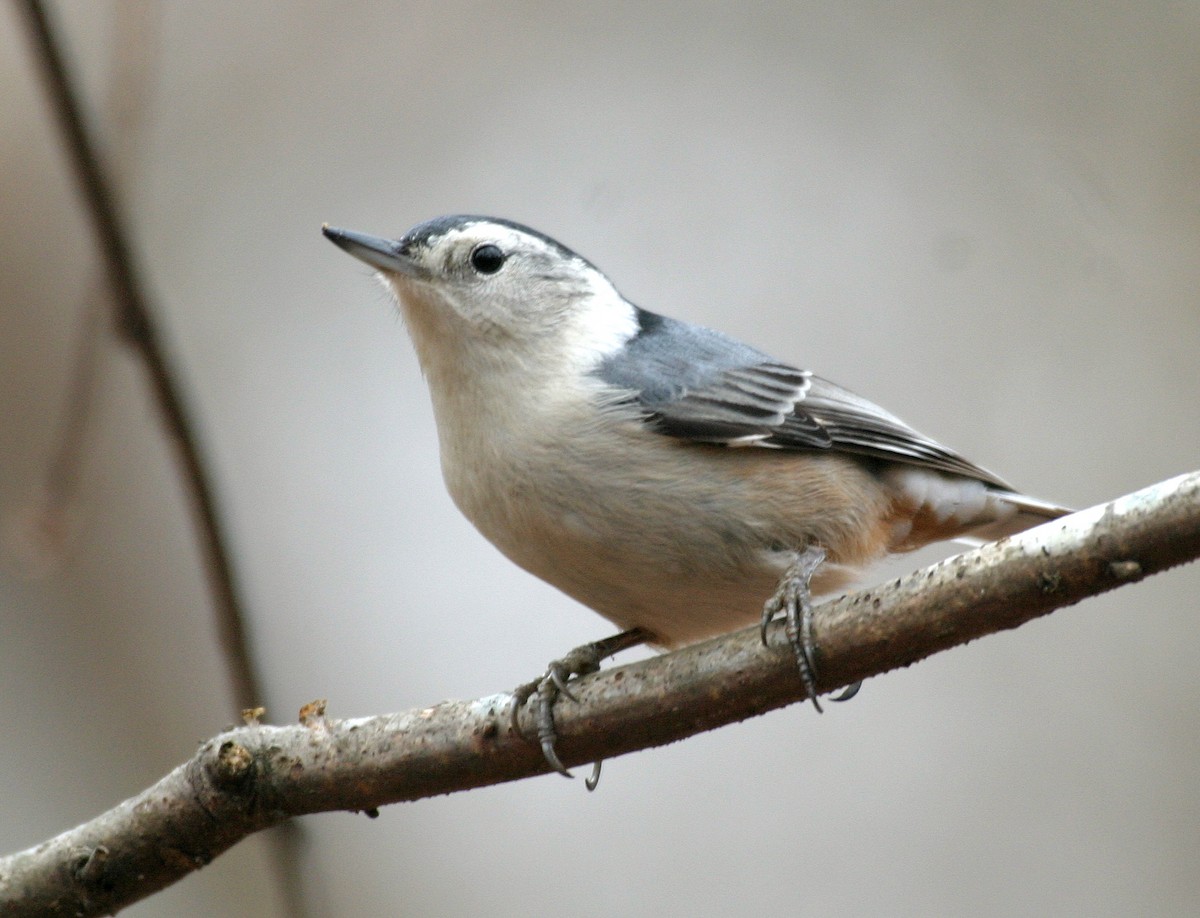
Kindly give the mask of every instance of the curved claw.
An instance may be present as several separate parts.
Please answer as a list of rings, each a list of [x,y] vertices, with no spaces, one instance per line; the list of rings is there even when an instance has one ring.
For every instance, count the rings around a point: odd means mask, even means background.
[[[566,768],[557,755],[553,738],[540,741],[540,747],[546,761],[554,771],[566,778],[573,779],[574,775]]]
[[[578,703],[578,699],[572,692],[568,686],[568,677],[564,677],[564,667],[557,665],[552,665],[548,668],[546,677],[550,680],[556,688],[558,693],[564,696],[573,702]]]
[[[521,709],[538,688],[539,682],[535,681],[523,684],[514,689],[511,695],[512,701],[510,712],[510,727],[513,733],[525,739],[527,738],[520,725],[519,714]]]
[[[844,687],[844,688],[835,695],[830,696],[830,700],[834,702],[842,702],[849,701],[857,695],[863,685],[862,681],[858,681]]]
[[[568,778],[574,777],[560,760],[555,749],[557,737],[553,719],[553,706],[561,689],[553,678],[548,675],[539,684],[535,697],[535,718],[539,743],[545,760],[558,773]]]
[[[569,683],[572,677],[594,673],[599,670],[601,660],[618,652],[644,643],[652,638],[650,632],[640,628],[632,628],[602,640],[578,647],[564,657],[549,664],[543,677],[517,687],[513,692],[510,722],[513,732],[524,739],[529,739],[521,728],[519,717],[520,709],[528,702],[532,706],[538,744],[546,762],[554,771],[568,778],[574,777],[561,761],[556,752],[557,735],[552,710],[561,695],[578,704],[578,699],[571,689]],[[595,762],[591,776],[586,781],[589,792],[597,786],[600,773],[600,762]]]
[[[513,732],[525,740],[529,739],[521,727],[519,717],[520,709],[533,698],[534,716],[537,729],[538,744],[548,765],[555,771],[570,779],[574,777],[557,756],[555,746],[557,738],[553,723],[552,708],[553,702],[558,690],[550,677],[546,676],[539,680],[519,686],[512,692],[512,703],[510,711],[510,726]]]
[[[593,767],[591,775],[585,779],[585,783],[586,789],[590,792],[595,790],[598,785],[600,778],[603,760],[598,760],[593,763]]]

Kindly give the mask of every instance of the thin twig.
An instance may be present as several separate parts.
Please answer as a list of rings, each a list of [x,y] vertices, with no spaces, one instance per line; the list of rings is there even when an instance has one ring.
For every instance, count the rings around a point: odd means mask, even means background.
[[[114,46],[110,55],[110,75],[104,96],[103,111],[111,136],[108,180],[118,190],[129,185],[150,105],[159,47],[157,22],[161,11],[148,0],[127,0],[114,9]],[[113,312],[111,287],[103,270],[93,270],[94,276],[87,282],[81,304],[74,358],[71,363],[58,430],[47,463],[45,478],[46,511],[54,518],[65,518],[76,495],[88,424],[92,416],[104,325],[100,319]]]
[[[93,280],[85,294],[75,348],[58,429],[45,474],[45,487],[48,510],[54,513],[64,513],[75,496],[87,423],[91,415],[92,401],[96,380],[101,322],[100,315],[108,295],[108,286]]]
[[[539,748],[513,732],[508,718],[509,693],[398,714],[341,721],[325,719],[323,704],[310,705],[299,726],[251,726],[221,734],[151,788],[94,820],[26,851],[0,859],[0,913],[7,915],[102,915],[144,897],[199,868],[253,832],[301,814],[335,810],[374,813],[382,805],[524,778],[549,770]],[[834,600],[815,610],[821,661],[819,689],[828,690],[917,661],[927,656],[1200,557],[1200,472],[1185,475],[932,566],[887,585]],[[574,765],[664,744],[794,702],[804,697],[792,655],[776,623],[769,632],[771,649],[762,648],[757,627],[581,679],[572,688],[578,702],[560,701],[555,712],[563,761]]]
[[[217,507],[214,491],[201,454],[196,428],[178,382],[174,379],[126,234],[119,219],[116,201],[85,125],[61,50],[41,1],[24,0],[19,5],[24,9],[44,81],[91,219],[117,310],[117,324],[124,337],[139,350],[149,375],[152,391],[179,457],[195,511],[206,568],[217,611],[217,629],[230,673],[237,710],[255,705],[261,701],[261,689],[251,659],[237,583]]]
[[[139,351],[147,371],[152,392],[178,456],[195,515],[201,551],[213,601],[216,630],[236,709],[253,708],[263,700],[261,684],[254,664],[234,567],[218,510],[216,496],[200,449],[198,433],[180,386],[174,376],[130,244],[120,218],[114,192],[83,119],[71,76],[46,10],[40,0],[22,0],[29,31],[50,100],[101,251],[109,296],[115,305],[117,329]],[[60,444],[48,471],[48,497],[53,502],[64,503],[72,489],[88,407],[95,355],[93,329],[85,327],[63,423]],[[301,918],[310,912],[302,883],[305,834],[298,825],[286,825],[272,835],[276,879],[289,914]],[[122,92],[116,102],[135,110],[144,102],[144,93]],[[127,29],[136,24],[139,10],[128,11],[123,23]],[[133,67],[132,55],[124,54],[118,64]]]

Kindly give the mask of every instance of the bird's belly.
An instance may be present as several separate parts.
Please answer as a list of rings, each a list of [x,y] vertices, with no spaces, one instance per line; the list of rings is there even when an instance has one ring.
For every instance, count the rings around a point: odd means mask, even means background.
[[[623,526],[613,523],[613,502],[610,498],[605,512],[587,513],[577,508],[558,513],[530,512],[528,506],[497,525],[484,518],[474,520],[484,535],[514,562],[624,629],[640,626],[655,635],[655,645],[678,646],[754,624],[794,555],[790,547],[767,548],[742,542],[740,532],[725,530],[720,521],[695,516],[666,527],[649,525],[644,519]],[[820,568],[811,582],[814,595],[832,592],[853,578],[853,568],[829,562]]]
[[[813,593],[826,593],[848,582],[855,568],[884,552],[886,501],[876,479],[850,458],[829,454],[810,454],[799,467],[784,454],[768,449],[737,450],[678,443],[653,433],[615,441],[614,453],[574,467],[563,461],[560,450],[524,450],[518,454],[491,453],[496,462],[463,466],[442,459],[447,485],[460,509],[488,539],[515,563],[622,627],[644,627],[667,646],[684,644],[756,622],[795,552],[818,543],[830,558],[813,577]]]

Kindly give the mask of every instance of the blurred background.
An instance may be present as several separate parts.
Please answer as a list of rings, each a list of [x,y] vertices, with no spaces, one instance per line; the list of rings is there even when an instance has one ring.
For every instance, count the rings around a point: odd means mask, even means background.
[[[508,689],[572,646],[610,633],[608,624],[508,563],[459,516],[442,488],[429,401],[402,324],[367,270],[320,237],[322,221],[389,236],[441,212],[490,212],[534,225],[588,256],[636,303],[729,332],[865,394],[1033,494],[1083,507],[1200,466],[1200,8],[1192,4],[939,3],[593,4],[119,2],[51,3],[111,172],[167,345],[199,426],[244,593],[269,722],[292,722],[301,703],[326,696],[333,718],[381,713]],[[662,749],[610,761],[598,794],[553,776],[385,809],[376,821],[341,813],[306,818],[303,862],[281,885],[266,838],[251,839],[128,915],[289,914],[280,885],[298,890],[313,915],[1195,915],[1200,909],[1200,685],[1195,626],[1200,567],[1175,571],[867,683],[858,699],[820,716],[801,705]],[[139,357],[113,337],[97,251],[16,8],[0,7],[0,507],[6,531],[0,565],[0,849],[14,852],[88,819],[149,785],[236,717],[186,495]],[[69,498],[61,515],[43,510],[74,377],[88,394]],[[931,552],[870,571],[874,581],[940,555]]]

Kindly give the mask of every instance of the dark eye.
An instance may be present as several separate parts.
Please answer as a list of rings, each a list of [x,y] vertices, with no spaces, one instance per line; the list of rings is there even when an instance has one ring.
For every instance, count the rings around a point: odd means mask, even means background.
[[[500,270],[505,260],[505,254],[499,247],[493,244],[485,243],[479,245],[471,252],[470,259],[471,264],[475,270],[482,274],[489,275],[494,274]]]

